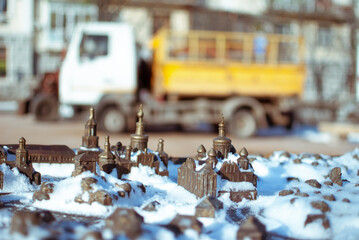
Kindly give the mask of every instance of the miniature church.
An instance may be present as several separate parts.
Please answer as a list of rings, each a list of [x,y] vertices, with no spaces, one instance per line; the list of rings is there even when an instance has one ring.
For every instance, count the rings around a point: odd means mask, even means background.
[[[85,133],[82,139],[82,146],[77,150],[77,154],[73,160],[75,164],[75,169],[72,174],[74,176],[78,175],[85,171],[96,172],[96,164],[98,164],[100,170],[110,173],[116,168],[119,179],[122,175],[130,173],[132,167],[138,167],[140,164],[154,168],[156,173],[163,176],[168,176],[167,166],[168,156],[164,151],[164,143],[163,139],[159,139],[158,150],[158,154],[151,153],[147,149],[149,136],[144,133],[144,126],[143,119],[144,115],[142,106],[141,104],[137,115],[138,119],[136,123],[136,129],[135,133],[131,135],[130,144],[124,148],[119,141],[116,146],[111,146],[109,136],[105,136],[105,142],[103,151],[98,145],[97,126],[94,115],[94,109],[90,108],[90,115],[88,120],[85,125]]]
[[[235,149],[231,143],[231,140],[226,135],[223,116],[219,124],[219,136],[213,139],[213,148],[207,153],[203,145],[200,145],[197,151],[197,155],[193,158],[188,158],[178,170],[178,185],[182,186],[186,189],[200,198],[209,195],[216,197],[228,193],[231,200],[239,203],[243,199],[255,200],[257,197],[257,192],[256,188],[257,184],[257,177],[254,173],[253,169],[248,159],[248,152],[244,147],[239,153],[239,155],[235,153]]]

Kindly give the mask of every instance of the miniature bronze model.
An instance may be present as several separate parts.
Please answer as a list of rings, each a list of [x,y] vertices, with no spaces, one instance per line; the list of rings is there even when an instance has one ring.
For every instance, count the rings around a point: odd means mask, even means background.
[[[168,228],[169,228],[177,234],[182,234],[188,229],[192,229],[198,232],[199,233],[201,232],[203,224],[199,221],[197,219],[195,216],[183,215],[177,214],[172,221],[168,224]]]
[[[27,144],[26,147],[28,151],[28,156],[29,160],[33,163],[73,163],[73,158],[75,155],[74,151],[68,147],[64,145],[42,145]],[[16,163],[10,159],[15,159],[16,150],[20,146],[17,144],[9,144],[5,145],[0,145],[0,157],[2,151],[4,156],[0,158],[0,163],[5,163],[11,165]]]
[[[1,170],[0,172],[0,189],[3,189],[4,178],[4,174]]]
[[[19,141],[19,147],[16,151],[16,156],[15,167],[17,167],[19,171],[20,172],[27,176],[30,180],[30,181],[36,183],[34,184],[40,185],[41,183],[41,174],[37,172],[33,169],[31,161],[30,161],[28,156],[28,152],[26,149],[26,141],[22,136]]]
[[[136,124],[136,130],[135,134],[132,134],[131,137],[131,146],[133,150],[134,151],[139,150],[144,151],[146,147],[147,149],[148,139],[148,135],[145,135],[144,132],[143,116],[144,116],[142,103],[141,104],[137,115],[138,119],[138,121]]]
[[[228,156],[228,154],[231,150],[231,145],[232,147],[231,141],[226,135],[224,123],[224,117],[222,116],[221,120],[218,126],[219,126],[219,136],[214,139],[213,140],[213,148],[216,150],[218,159],[219,158],[227,158]]]
[[[262,240],[266,239],[266,229],[265,225],[260,222],[256,217],[252,216],[250,216],[245,222],[241,224],[240,228],[237,233],[237,239],[240,240],[248,239],[257,240]]]
[[[99,148],[98,142],[97,129],[97,124],[95,120],[94,114],[94,110],[91,106],[90,111],[90,113],[89,118],[85,125],[85,133],[83,137],[82,138],[82,147],[85,148],[90,149],[95,148]]]
[[[230,199],[233,201],[238,202],[245,198],[251,200],[257,199],[257,193],[256,189],[257,181],[257,177],[254,173],[248,159],[248,151],[244,148],[240,151],[238,161],[231,161],[227,159],[229,155],[233,150],[232,144],[230,139],[226,137],[223,116],[219,125],[219,136],[213,140],[213,147],[206,156],[205,149],[202,145],[198,148],[195,159],[189,157],[186,161],[178,170],[178,185],[182,186],[189,191],[199,197],[210,195],[217,197],[226,193],[230,193]],[[223,187],[218,181],[219,178],[221,182],[225,181],[234,182],[248,182],[252,184],[252,190],[245,190],[229,188]]]
[[[109,136],[106,136],[105,139],[104,152],[102,152],[99,156],[99,166],[101,170],[106,172],[107,173],[111,173],[111,172],[115,167],[115,157],[112,153],[110,147]]]
[[[195,216],[198,217],[207,217],[214,218],[215,216],[216,211],[223,209],[223,203],[219,200],[216,198],[212,196],[207,196],[199,202],[196,207]]]

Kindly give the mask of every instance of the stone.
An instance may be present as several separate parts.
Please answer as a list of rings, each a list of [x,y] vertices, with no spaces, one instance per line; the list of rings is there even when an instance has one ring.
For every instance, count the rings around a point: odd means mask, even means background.
[[[237,232],[237,240],[251,239],[255,240],[266,239],[266,230],[265,225],[260,222],[256,217],[252,216],[249,217],[243,222]]]
[[[157,211],[157,206],[161,204],[160,203],[156,201],[152,201],[143,208],[144,211]]]
[[[119,184],[116,183],[115,186],[124,190],[124,192],[126,192],[129,197],[130,195],[130,193],[132,189],[131,185],[129,183]]]
[[[341,168],[337,167],[333,168],[329,173],[329,177],[333,183],[338,184],[336,185],[342,186],[342,181],[341,177],[342,173],[341,172]]]
[[[316,161],[314,161],[310,164],[313,166],[318,166],[320,164]]]
[[[215,197],[213,196],[206,196],[199,202],[195,208],[195,216],[198,217],[203,217],[214,218],[215,216],[216,211],[223,209],[223,202],[222,202]]]
[[[103,240],[101,232],[93,231],[91,231],[87,233],[80,239],[83,240]]]
[[[292,198],[290,201],[291,204],[295,204],[293,203],[299,198],[294,197],[296,198]]]
[[[282,152],[279,157],[283,157],[290,158],[291,156],[292,155],[288,152]]]
[[[173,219],[168,225],[167,227],[173,231],[176,235],[181,234],[183,234],[187,229],[191,229],[194,230],[199,233],[201,232],[203,224],[199,221],[197,219],[195,216],[183,215],[177,214]]]
[[[315,179],[308,179],[310,180],[306,180],[305,183],[306,183],[313,187],[317,188],[321,188],[321,184]]]
[[[322,201],[312,201],[311,204],[312,207],[319,210],[324,213],[329,211],[331,210],[329,206],[326,202]]]
[[[315,221],[320,220],[322,221],[322,225],[324,229],[326,229],[330,228],[330,223],[328,219],[325,214],[308,214],[306,220],[304,224],[304,227],[309,224]]]
[[[36,200],[42,201],[43,200],[49,200],[50,198],[50,193],[53,193],[54,185],[53,183],[42,183],[39,191],[34,192],[33,197],[34,202]]]
[[[290,182],[291,181],[295,181],[300,182],[299,178],[295,177],[287,177],[287,181]]]
[[[143,221],[143,217],[137,213],[134,209],[121,208],[117,208],[105,221],[105,229],[110,229],[115,237],[117,235],[123,234],[130,239],[136,239],[141,235],[143,231],[142,226]]]
[[[55,219],[51,212],[49,211],[17,211],[19,212],[15,212],[12,218],[10,232],[13,233],[17,232],[25,236],[27,236],[29,232],[30,228],[32,228],[32,226],[37,226],[41,225],[48,224],[54,221]]]
[[[322,197],[326,200],[331,201],[335,201],[336,199],[334,195],[332,194],[330,195],[325,195]]]
[[[292,190],[283,190],[278,193],[279,196],[285,196],[289,195],[294,194],[294,191]]]
[[[305,197],[309,197],[309,194],[305,193],[298,192],[294,194],[297,196]]]
[[[301,159],[298,159],[298,158],[294,160],[293,159],[293,163],[297,164],[301,164],[302,163]]]
[[[98,181],[97,179],[90,177],[84,177],[86,178],[82,178],[81,183],[81,187],[84,192],[86,191],[90,191],[94,188],[91,187],[92,184],[96,184]]]
[[[94,203],[92,202],[97,202],[105,206],[111,206],[112,204],[112,199],[111,194],[104,190],[98,190],[95,192],[90,194],[89,203],[90,204]]]
[[[349,203],[352,202],[347,198],[345,198],[341,201]]]
[[[333,186],[333,182],[329,181],[325,181],[324,184],[328,186]]]

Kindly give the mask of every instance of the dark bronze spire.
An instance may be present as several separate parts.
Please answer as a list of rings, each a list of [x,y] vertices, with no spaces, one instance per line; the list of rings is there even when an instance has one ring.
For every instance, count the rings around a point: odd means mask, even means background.
[[[227,158],[229,153],[231,149],[231,139],[230,139],[227,137],[226,136],[225,128],[224,119],[223,115],[222,115],[220,123],[218,124],[218,128],[219,136],[214,139],[213,140],[213,147],[216,151],[219,158]]]
[[[145,135],[144,133],[144,129],[143,116],[144,118],[143,107],[141,103],[137,114],[138,120],[138,121],[136,124],[136,129],[135,134],[132,134],[131,137],[131,147],[133,148],[131,149],[144,151],[147,147],[148,141],[148,135]]]
[[[83,137],[82,138],[82,147],[87,148],[99,148],[98,142],[97,129],[97,123],[96,123],[94,110],[91,106],[90,110],[89,117],[85,125],[85,133]]]

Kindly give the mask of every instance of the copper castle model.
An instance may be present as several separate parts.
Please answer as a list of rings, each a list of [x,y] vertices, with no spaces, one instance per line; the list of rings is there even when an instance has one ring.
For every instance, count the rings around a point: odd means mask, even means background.
[[[136,133],[131,135],[131,143],[124,149],[119,141],[116,147],[111,147],[109,140],[109,136],[106,136],[105,141],[104,151],[98,147],[97,124],[94,118],[94,109],[90,108],[90,116],[85,125],[85,134],[82,139],[82,146],[77,150],[77,154],[74,158],[75,169],[72,175],[75,176],[80,174],[83,172],[88,170],[94,173],[96,172],[96,164],[98,164],[101,170],[110,173],[116,168],[118,175],[119,179],[124,174],[130,173],[132,167],[138,167],[140,164],[154,168],[156,173],[162,176],[168,176],[167,166],[168,156],[163,149],[163,139],[159,140],[158,157],[156,154],[152,153],[147,150],[149,136],[144,134],[143,113],[142,105],[141,105],[137,114],[138,120],[136,124]]]
[[[235,154],[235,150],[230,139],[226,136],[223,116],[219,126],[219,136],[213,140],[213,148],[207,153],[203,145],[199,146],[197,154],[194,158],[188,158],[178,170],[178,185],[182,186],[189,191],[199,197],[210,195],[216,197],[228,193],[232,201],[239,202],[243,199],[255,200],[257,197],[257,192],[256,188],[257,184],[257,177],[254,173],[253,169],[248,159],[248,151],[244,148],[240,151],[239,156]]]

